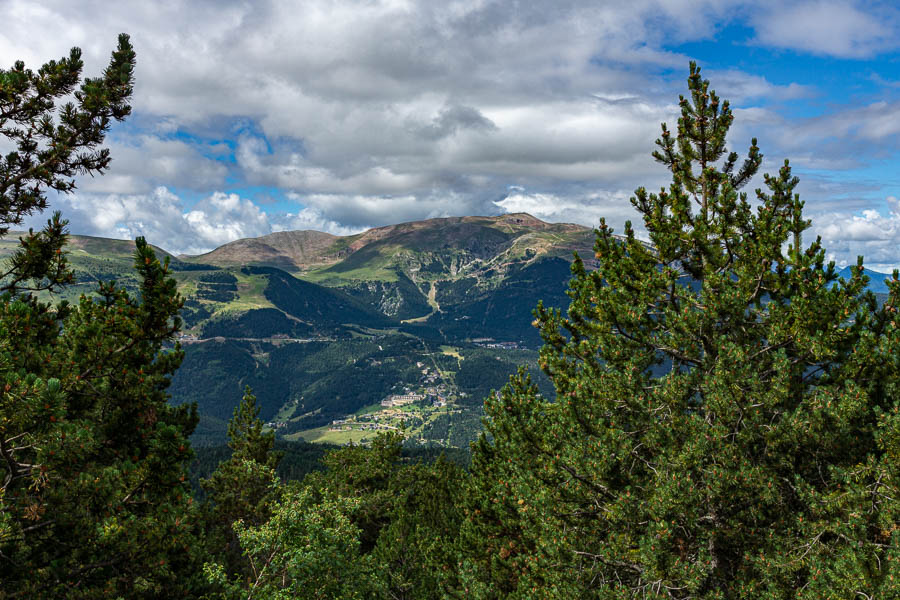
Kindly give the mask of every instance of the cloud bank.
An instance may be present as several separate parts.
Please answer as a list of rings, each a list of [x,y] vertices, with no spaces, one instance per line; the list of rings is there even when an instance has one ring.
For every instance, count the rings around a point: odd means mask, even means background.
[[[649,156],[661,122],[675,123],[687,65],[698,43],[751,57],[763,51],[786,66],[798,55],[829,61],[870,61],[897,50],[899,12],[887,4],[817,0],[785,7],[779,2],[636,0],[627,3],[568,0],[550,4],[468,0],[437,3],[413,0],[212,1],[152,3],[6,0],[0,58],[6,64],[20,57],[33,67],[78,45],[84,50],[87,75],[100,71],[119,31],[130,32],[138,57],[133,117],[108,137],[114,161],[107,176],[81,179],[77,195],[55,200],[77,232],[128,238],[139,233],[175,252],[200,252],[230,240],[287,228],[311,228],[343,233],[393,222],[440,216],[526,210],[541,218],[595,225],[602,216],[617,228],[634,215],[627,198],[635,187],[659,188],[668,178]],[[713,86],[737,108],[731,145],[743,151],[754,134],[773,166],[789,155],[803,177],[808,210],[823,228],[865,217],[864,209],[892,219],[883,199],[900,191],[867,184],[860,175],[840,194],[822,183],[840,172],[857,173],[898,154],[899,91],[886,80],[877,93],[832,102],[818,79],[767,78],[737,61],[735,65],[703,67]],[[730,38],[729,27],[745,27],[743,39]],[[853,260],[847,250],[836,253],[839,260]],[[860,246],[878,248],[876,239]]]

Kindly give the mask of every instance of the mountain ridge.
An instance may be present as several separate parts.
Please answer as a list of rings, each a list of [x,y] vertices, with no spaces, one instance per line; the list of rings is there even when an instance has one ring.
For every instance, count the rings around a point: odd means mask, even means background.
[[[411,221],[372,228],[356,234],[340,236],[314,230],[296,230],[277,232],[254,238],[244,238],[224,244],[206,253],[198,255],[178,255],[178,259],[185,262],[201,262],[223,267],[248,265],[261,266],[274,266],[298,273],[329,267],[368,247],[385,246],[387,240],[405,238],[414,244],[417,238],[425,239],[431,234],[438,234],[448,241],[448,232],[481,231],[491,229],[516,237],[529,233],[545,233],[561,235],[581,234],[586,236],[592,232],[591,228],[571,223],[547,223],[526,213],[511,213],[497,216],[440,217],[417,221]]]
[[[389,225],[345,237],[305,229],[234,241],[206,254],[189,257],[175,256],[158,247],[157,255],[171,257],[171,272],[185,301],[181,339],[186,358],[170,389],[173,403],[197,402],[202,419],[195,438],[220,443],[225,437],[226,423],[246,384],[254,387],[265,420],[271,420],[281,436],[343,443],[366,433],[332,429],[333,422],[380,405],[387,396],[418,391],[456,398],[417,424],[416,436],[428,444],[466,446],[480,430],[480,401],[492,390],[502,386],[521,361],[530,361],[538,379],[537,350],[542,341],[532,324],[532,312],[540,299],[545,306],[565,309],[574,251],[580,255],[589,269],[594,267],[594,230],[580,225],[547,223],[523,213],[490,217],[447,217]],[[141,291],[133,267],[134,244],[130,241],[71,235],[69,251],[76,282],[60,291],[59,298],[73,301],[97,291],[97,281],[114,279],[133,293]],[[16,234],[0,238],[0,260],[15,249]],[[886,275],[867,270],[872,286],[883,286]],[[439,380],[422,382],[427,373]]]

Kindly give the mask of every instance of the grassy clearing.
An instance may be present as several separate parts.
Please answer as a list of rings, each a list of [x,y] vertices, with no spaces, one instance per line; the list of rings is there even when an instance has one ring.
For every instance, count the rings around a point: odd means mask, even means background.
[[[358,325],[355,326],[362,332],[371,335],[381,336],[388,335],[397,335],[401,333],[395,328],[376,328]]]
[[[399,278],[393,268],[376,267],[363,267],[338,273],[328,270],[328,267],[307,271],[296,275],[299,279],[331,287],[339,287],[353,284],[363,281],[372,281],[395,282]]]
[[[407,319],[400,321],[405,324],[408,323],[422,323],[427,321],[433,314],[434,312],[418,317]]]
[[[351,442],[355,444],[361,443],[363,439],[370,440],[375,437],[377,432],[356,430],[333,431],[329,431],[330,425],[303,431],[285,436],[285,439],[296,441],[301,440],[312,443],[326,443],[338,445],[346,444]]]
[[[279,410],[273,419],[275,421],[286,421],[293,417],[296,411],[297,406],[297,402],[294,400],[290,400],[283,405]]]
[[[251,310],[265,308],[275,308],[273,304],[265,297],[264,293],[267,283],[266,275],[249,275],[236,270],[230,271],[237,279],[237,298],[227,303],[216,303],[215,314],[224,314],[236,312],[245,312]]]
[[[359,255],[355,254],[341,263],[339,269],[334,265],[330,265],[308,271],[299,276],[304,280],[332,287],[337,287],[354,284],[360,281],[370,281],[393,282],[399,280],[396,270],[397,266],[394,256],[398,251],[396,247],[389,248],[383,247],[366,255],[364,259],[360,259]]]
[[[318,428],[288,434],[283,436],[283,439],[291,441],[306,441],[310,442],[313,441],[329,428],[326,426]]]
[[[454,357],[458,360],[464,360],[464,357],[460,353],[458,348],[451,346],[445,345],[441,345],[440,349],[443,354],[449,356]]]
[[[183,297],[189,297],[196,294],[198,289],[198,286],[195,280],[182,278],[179,272],[175,277],[177,283],[178,291]]]

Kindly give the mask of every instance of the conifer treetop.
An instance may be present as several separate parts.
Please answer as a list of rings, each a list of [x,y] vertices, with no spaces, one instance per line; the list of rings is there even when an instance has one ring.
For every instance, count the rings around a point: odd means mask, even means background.
[[[47,189],[68,193],[75,189],[74,176],[103,173],[111,159],[108,149],[100,147],[112,121],[123,121],[131,112],[130,98],[132,93],[135,56],[128,34],[120,34],[109,64],[100,77],[84,79],[77,89],[83,66],[80,48],[72,48],[68,57],[47,62],[35,72],[18,60],[9,70],[0,69],[0,134],[15,146],[15,150],[0,158],[0,235],[5,234],[11,225],[21,224],[25,216],[47,209]],[[56,102],[70,94],[75,98],[57,109]]]

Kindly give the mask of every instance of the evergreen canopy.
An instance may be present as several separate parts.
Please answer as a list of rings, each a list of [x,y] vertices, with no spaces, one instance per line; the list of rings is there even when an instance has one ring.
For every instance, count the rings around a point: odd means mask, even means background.
[[[0,274],[0,580],[0,598],[180,597],[191,587],[194,539],[189,517],[191,500],[185,473],[191,454],[187,439],[198,421],[195,406],[170,407],[165,391],[184,354],[170,343],[181,324],[178,314],[182,304],[166,262],[161,263],[143,238],[136,239],[135,268],[141,281],[137,295],[111,282],[99,284],[95,294],[82,297],[76,305],[46,303],[37,292],[53,291],[73,278],[66,262],[66,223],[57,212],[42,231],[23,234],[17,251]],[[78,48],[60,61],[50,61],[34,73],[18,61],[10,71],[0,71],[0,133],[17,147],[0,160],[0,234],[32,213],[47,208],[46,189],[71,192],[78,174],[103,172],[109,164],[108,150],[100,147],[111,121],[129,115],[134,53],[127,35],[122,35],[102,78],[86,79],[76,91],[82,65]],[[74,100],[57,109],[54,102],[74,91]]]
[[[755,203],[739,190],[754,177],[763,159],[754,139],[744,160],[727,150],[726,137],[733,118],[728,102],[720,100],[693,62],[675,134],[664,125],[653,156],[672,173],[672,185],[653,194],[640,187],[630,201],[642,217],[652,248],[638,240],[629,222],[622,242],[603,221],[596,233],[594,272],[575,259],[566,314],[538,306],[536,323],[545,342],[539,362],[556,387],[556,401],[543,399],[524,371],[486,405],[486,434],[478,443],[474,460],[475,483],[463,543],[471,593],[482,597],[547,598],[802,598],[897,597],[900,584],[900,413],[899,282],[889,281],[890,297],[881,305],[866,289],[861,257],[848,282],[838,278],[818,239],[803,248],[801,233],[808,227],[788,161],[755,192]]]

